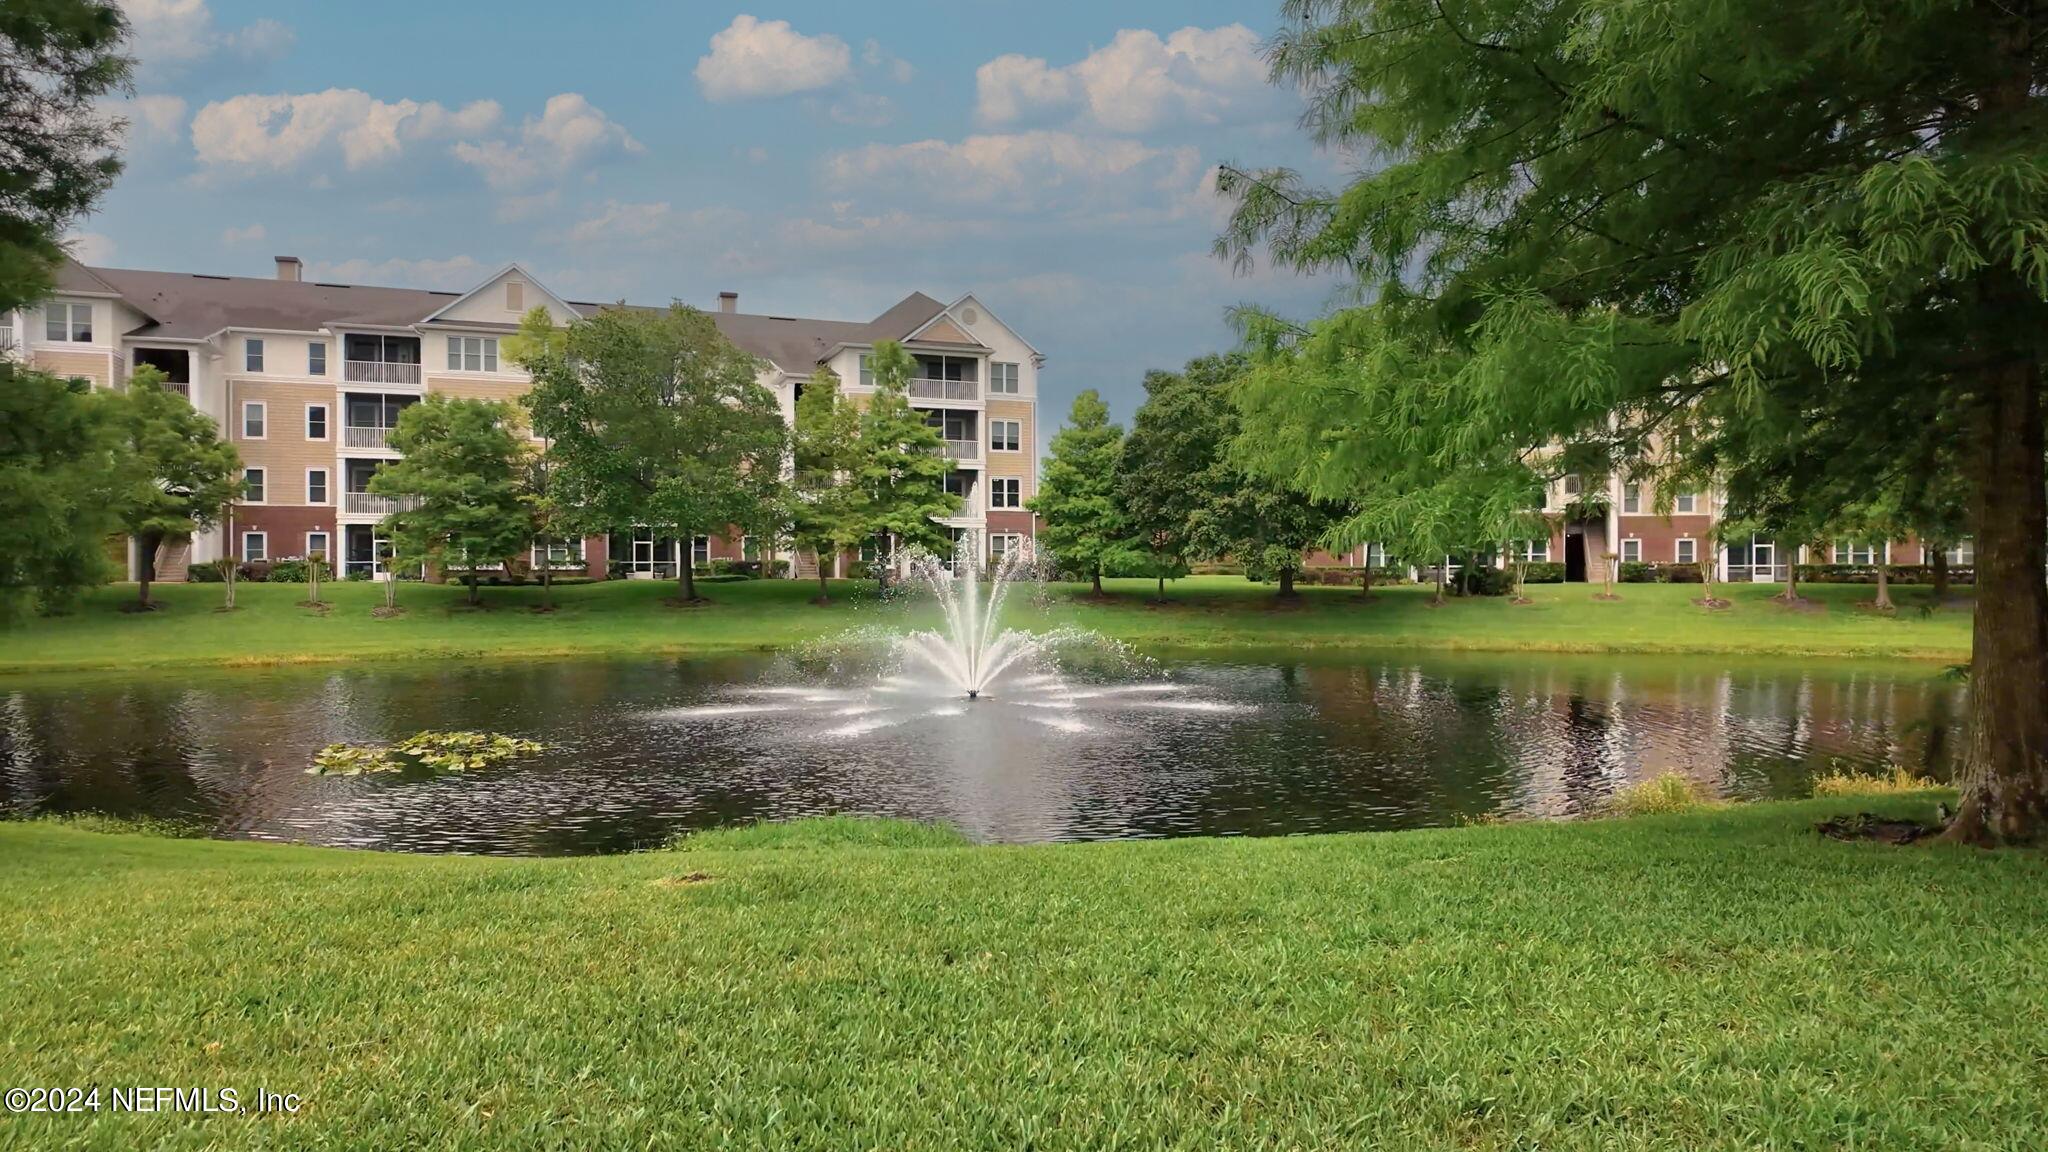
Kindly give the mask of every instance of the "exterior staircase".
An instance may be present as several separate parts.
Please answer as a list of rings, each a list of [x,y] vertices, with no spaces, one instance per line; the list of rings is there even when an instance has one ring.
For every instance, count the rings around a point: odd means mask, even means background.
[[[1589,585],[1604,585],[1608,578],[1609,560],[1589,542],[1587,559],[1586,576]]]
[[[797,552],[795,558],[795,578],[801,580],[816,580],[818,573],[818,562],[815,552]]]
[[[165,540],[159,547],[155,567],[155,579],[160,582],[183,582],[188,579],[191,554],[191,542],[189,538]]]

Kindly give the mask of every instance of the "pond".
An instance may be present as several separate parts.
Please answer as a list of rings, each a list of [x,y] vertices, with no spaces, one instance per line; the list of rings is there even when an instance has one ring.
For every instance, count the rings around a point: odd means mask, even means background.
[[[1149,662],[1144,677],[1091,684],[1085,673],[1050,697],[877,704],[871,678],[768,656],[652,661],[408,664],[0,682],[0,807],[12,814],[92,811],[200,822],[220,836],[411,851],[541,855],[611,852],[658,845],[678,832],[743,822],[846,812],[944,821],[985,842],[1021,842],[1199,835],[1267,835],[1436,826],[1492,816],[1585,814],[1626,783],[1677,771],[1731,797],[1803,796],[1816,772],[1897,763],[1943,778],[1957,749],[1964,688],[1912,666],[1606,657],[1344,656],[1244,653]],[[306,775],[314,753],[328,743],[394,741],[425,729],[478,729],[542,741],[547,750],[528,760],[471,774],[424,779]]]

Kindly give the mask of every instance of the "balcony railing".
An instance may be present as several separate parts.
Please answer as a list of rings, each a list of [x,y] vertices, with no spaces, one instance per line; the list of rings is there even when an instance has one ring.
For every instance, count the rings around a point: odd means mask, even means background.
[[[345,448],[360,449],[389,449],[388,439],[391,429],[386,427],[362,426],[345,426],[343,442]]]
[[[344,377],[347,382],[408,385],[417,386],[421,379],[421,365],[417,363],[348,360],[344,364]]]
[[[343,512],[348,514],[385,516],[398,511],[408,511],[418,508],[420,501],[417,497],[396,498],[369,493],[368,492],[344,492]]]
[[[17,337],[13,326],[0,324],[0,355],[8,355],[18,351]]]
[[[978,381],[969,380],[912,379],[908,383],[908,395],[915,399],[934,399],[958,401],[975,401],[978,397]]]
[[[948,458],[956,460],[978,460],[980,456],[980,445],[978,440],[945,440],[944,445],[944,453]]]

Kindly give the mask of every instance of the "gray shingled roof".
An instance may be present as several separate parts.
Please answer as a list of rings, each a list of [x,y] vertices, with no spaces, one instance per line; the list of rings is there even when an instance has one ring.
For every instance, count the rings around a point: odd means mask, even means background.
[[[59,275],[60,290],[115,293],[153,320],[127,335],[143,338],[197,340],[229,327],[305,331],[330,326],[401,327],[415,325],[462,294],[452,292],[121,269],[91,268],[67,260]],[[860,322],[709,312],[722,333],[742,348],[793,374],[807,374],[837,346],[903,338],[936,316],[945,306],[923,293],[913,293],[872,321]],[[587,315],[609,305],[577,302],[574,307]]]

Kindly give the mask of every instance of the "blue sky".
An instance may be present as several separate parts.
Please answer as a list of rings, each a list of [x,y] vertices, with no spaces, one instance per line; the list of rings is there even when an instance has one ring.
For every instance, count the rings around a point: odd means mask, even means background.
[[[1294,126],[1299,100],[1264,84],[1259,46],[1275,19],[1271,4],[903,2],[884,5],[648,3],[572,6],[507,3],[243,3],[230,0],[127,0],[140,62],[126,173],[96,215],[78,224],[77,253],[92,263],[267,276],[274,253],[301,255],[317,279],[463,289],[513,259],[570,298],[711,304],[720,289],[740,291],[743,310],[865,319],[914,289],[949,299],[970,289],[1048,355],[1043,385],[1049,421],[1084,387],[1099,388],[1126,419],[1144,373],[1232,343],[1223,312],[1240,301],[1310,313],[1326,298],[1328,283],[1282,275],[1237,276],[1207,254],[1224,212],[1206,180],[1223,159],[1330,171]]]

